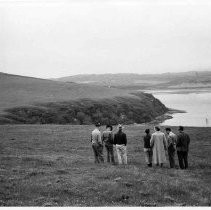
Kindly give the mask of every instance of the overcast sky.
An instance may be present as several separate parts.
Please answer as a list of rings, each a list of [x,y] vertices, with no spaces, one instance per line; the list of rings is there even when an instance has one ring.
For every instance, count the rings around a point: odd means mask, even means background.
[[[12,0],[0,0],[0,71],[8,73],[45,78],[59,77],[87,73],[151,73],[178,72],[194,70],[211,70],[211,0],[197,0],[85,0],[45,0],[41,1],[29,0],[20,1]]]

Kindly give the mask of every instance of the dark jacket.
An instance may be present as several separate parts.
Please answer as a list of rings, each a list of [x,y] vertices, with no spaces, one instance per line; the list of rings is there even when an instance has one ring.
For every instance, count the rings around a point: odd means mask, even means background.
[[[189,147],[190,140],[189,135],[183,132],[180,132],[177,136],[177,140],[176,145],[177,151],[188,151]]]
[[[113,145],[113,136],[112,131],[104,131],[102,135],[102,140],[105,144],[106,145]]]
[[[146,134],[144,137],[144,148],[151,148],[150,143],[151,135],[150,134]]]
[[[123,143],[126,147],[127,143],[127,138],[125,133],[121,132],[117,132],[114,136],[114,144],[116,145],[117,144],[122,145]]]

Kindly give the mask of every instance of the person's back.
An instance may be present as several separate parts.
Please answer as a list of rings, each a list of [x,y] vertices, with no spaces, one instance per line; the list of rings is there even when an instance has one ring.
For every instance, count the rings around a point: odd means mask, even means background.
[[[153,138],[155,139],[154,143],[155,145],[159,145],[159,147],[162,146],[160,147],[165,147],[166,146],[164,141],[165,135],[164,133],[160,131],[156,131],[156,132],[152,134]]]
[[[190,139],[188,134],[182,131],[183,132],[180,132],[177,136],[177,141],[176,148],[177,146],[177,151],[188,151],[189,147]]]
[[[150,143],[151,136],[148,132],[144,137],[144,148],[148,148],[147,149],[151,148]]]
[[[116,145],[116,148],[118,160],[119,164],[123,164],[121,163],[127,164],[127,149],[126,151],[127,139],[126,134],[122,132],[122,127],[123,126],[119,125],[118,128],[119,129],[117,133],[115,134],[114,139],[114,145]]]
[[[91,136],[91,141],[94,154],[95,159],[95,163],[97,163],[104,162],[103,153],[103,147],[101,137],[101,133],[99,129],[100,125],[99,123],[96,123],[96,128],[92,131]]]
[[[150,131],[151,130],[147,129],[145,131],[146,134],[143,139],[144,141],[144,150],[145,158],[146,162],[149,167],[152,167],[152,150],[150,145],[150,141],[151,137]]]
[[[92,143],[95,144],[102,143],[101,140],[101,134],[99,130],[98,129],[94,129],[92,132],[91,136],[92,138]]]
[[[151,137],[150,144],[153,149],[153,159],[155,164],[158,165],[160,164],[161,168],[162,167],[164,162],[166,162],[165,150],[167,149],[167,143],[166,138],[164,133],[159,130],[161,129],[157,126],[155,126],[155,133],[153,133]]]
[[[168,142],[168,146],[173,145],[177,144],[176,143],[176,139],[177,139],[176,133],[175,135],[171,130],[168,135],[167,142]]]
[[[124,143],[125,147],[127,143],[126,134],[124,132],[120,131],[119,131],[115,134],[114,139],[114,144],[123,145]]]
[[[115,161],[114,160],[113,144],[113,136],[112,132],[113,128],[111,125],[107,125],[106,127],[106,131],[103,132],[102,137],[102,141],[104,142],[106,150],[107,150],[107,162],[112,162],[114,164]]]
[[[190,139],[189,135],[184,132],[184,128],[183,126],[179,126],[179,134],[177,136],[177,140],[176,147],[178,156],[179,164],[181,169],[187,169],[188,167],[188,153],[189,149]]]
[[[175,154],[176,148],[175,150],[176,141],[177,137],[176,136],[171,130],[171,128],[166,128],[167,140],[168,145],[167,143],[168,149],[167,147],[169,161],[170,167],[171,168],[175,168]]]
[[[105,144],[105,145],[109,145],[113,144],[113,136],[112,131],[105,130],[107,131],[103,131],[102,137],[103,141]]]

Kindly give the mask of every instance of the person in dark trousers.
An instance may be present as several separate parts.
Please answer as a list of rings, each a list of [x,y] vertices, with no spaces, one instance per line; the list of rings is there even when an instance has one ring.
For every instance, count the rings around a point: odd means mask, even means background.
[[[170,168],[175,168],[175,157],[176,145],[176,141],[177,137],[171,130],[171,128],[166,128],[165,131],[166,129],[167,137],[167,146],[168,156],[169,158]]]
[[[118,128],[118,132],[115,134],[114,139],[114,145],[116,145],[116,149],[117,153],[118,161],[119,164],[127,164],[127,149],[126,151],[127,139],[126,135],[122,130],[122,125],[119,125]]]
[[[152,149],[150,145],[150,141],[151,137],[150,131],[151,130],[147,129],[145,131],[146,134],[143,139],[144,141],[144,147],[145,159],[148,166],[148,167],[152,167],[152,156],[153,152],[152,154]]]
[[[105,162],[104,161],[103,154],[103,146],[101,138],[101,133],[99,129],[100,127],[100,123],[96,123],[95,125],[95,129],[92,131],[91,136],[92,147],[93,149],[95,159],[95,163]]]
[[[112,162],[113,164],[115,163],[114,158],[113,143],[114,143],[113,140],[113,136],[112,132],[113,128],[111,125],[107,125],[106,127],[106,131],[103,132],[102,137],[102,141],[104,142],[106,150],[107,150],[107,162]]]
[[[189,149],[190,139],[189,135],[184,132],[184,128],[183,126],[179,126],[179,134],[177,135],[177,139],[176,146],[177,152],[179,163],[180,168],[183,169],[187,169],[188,167],[188,153]]]

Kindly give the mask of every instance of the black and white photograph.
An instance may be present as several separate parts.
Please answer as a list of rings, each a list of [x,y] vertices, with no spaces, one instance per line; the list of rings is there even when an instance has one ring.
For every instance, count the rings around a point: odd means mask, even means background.
[[[0,0],[0,207],[144,207],[211,207],[211,53],[211,0]]]

